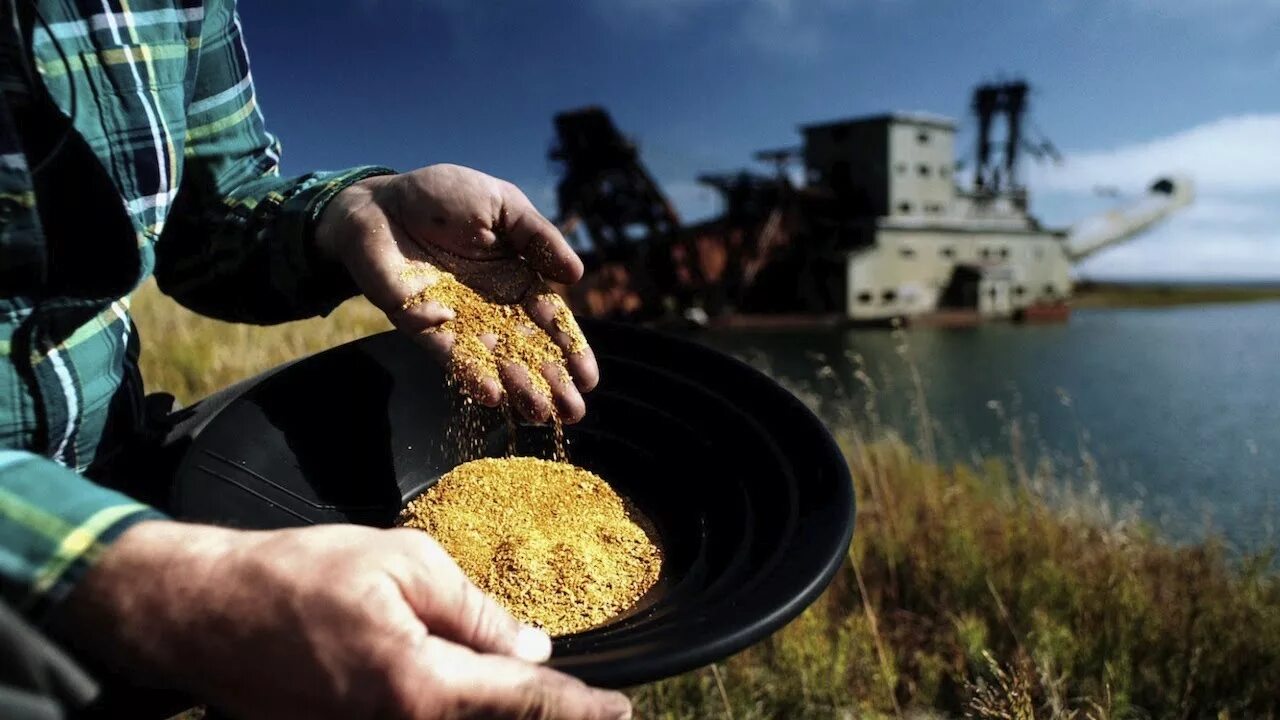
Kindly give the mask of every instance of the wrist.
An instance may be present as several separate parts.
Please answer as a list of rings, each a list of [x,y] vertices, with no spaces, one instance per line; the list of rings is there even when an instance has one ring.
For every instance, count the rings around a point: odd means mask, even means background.
[[[199,630],[196,610],[216,602],[218,567],[246,533],[208,526],[156,520],[139,523],[122,534],[74,589],[52,620],[52,630],[86,658],[141,682],[166,687],[180,687],[189,685],[180,678],[187,639]]]
[[[343,189],[330,199],[317,219],[314,235],[315,248],[321,257],[330,262],[345,263],[346,250],[353,238],[358,238],[362,230],[372,221],[374,215],[382,215],[377,212],[376,190],[388,182],[391,176],[379,175],[359,180]]]

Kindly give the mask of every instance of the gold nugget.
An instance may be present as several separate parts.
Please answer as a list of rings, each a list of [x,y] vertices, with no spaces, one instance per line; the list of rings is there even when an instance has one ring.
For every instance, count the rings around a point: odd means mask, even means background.
[[[633,509],[597,475],[569,464],[525,457],[477,460],[463,464],[442,477],[436,485],[408,505],[401,515],[401,525],[421,529],[432,535],[458,563],[468,577],[522,621],[542,628],[555,637],[595,627],[633,606],[658,580],[663,555]]]

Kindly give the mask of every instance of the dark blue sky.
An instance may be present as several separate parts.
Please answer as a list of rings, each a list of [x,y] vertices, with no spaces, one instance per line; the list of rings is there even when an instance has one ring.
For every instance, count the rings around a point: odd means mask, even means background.
[[[551,116],[560,109],[602,103],[641,145],[643,157],[685,213],[696,217],[713,209],[712,197],[691,182],[698,171],[742,167],[756,149],[796,143],[798,123],[886,110],[922,110],[963,117],[973,83],[1004,73],[1024,74],[1037,86],[1032,121],[1069,154],[1066,168],[1047,175],[1036,205],[1049,221],[1065,223],[1100,204],[1083,189],[1091,183],[1120,184],[1125,192],[1142,189],[1123,159],[1153,142],[1168,142],[1169,166],[1196,174],[1214,213],[1233,221],[1231,232],[1205,229],[1206,217],[1176,220],[1162,234],[1116,251],[1121,261],[1102,262],[1094,274],[1123,274],[1148,262],[1161,246],[1182,241],[1193,257],[1206,231],[1226,243],[1264,243],[1269,265],[1238,262],[1252,245],[1230,248],[1231,262],[1208,274],[1257,274],[1260,266],[1280,276],[1280,219],[1266,210],[1279,200],[1280,182],[1261,181],[1242,188],[1218,181],[1211,159],[1183,154],[1177,138],[1214,131],[1196,147],[1246,142],[1238,128],[1213,129],[1248,117],[1280,125],[1280,1],[1264,0],[589,0],[562,2],[455,0],[358,0],[327,3],[278,0],[246,0],[240,5],[260,98],[270,128],[283,139],[286,172],[375,162],[405,169],[435,162],[458,162],[510,179],[548,210],[555,176],[545,157],[552,138]],[[1241,234],[1236,211],[1261,213],[1251,232]],[[1070,166],[1074,153],[1094,158],[1087,178]],[[1272,151],[1280,174],[1279,142],[1247,153]],[[1201,260],[1185,269],[1207,271]]]

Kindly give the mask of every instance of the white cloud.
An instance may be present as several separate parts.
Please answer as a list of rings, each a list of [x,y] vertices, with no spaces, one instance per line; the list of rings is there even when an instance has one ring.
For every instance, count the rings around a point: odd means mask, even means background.
[[[1273,224],[1280,228],[1280,209],[1270,203],[1216,196],[1200,198],[1184,211],[1182,216],[1188,224],[1200,227],[1221,229],[1225,227],[1256,227],[1262,224]]]
[[[1108,149],[1067,153],[1063,166],[1032,168],[1030,182],[1038,197],[1076,212],[1098,204],[1085,198],[1098,186],[1115,186],[1134,193],[1159,176],[1171,173],[1185,174],[1196,182],[1197,198],[1192,206],[1143,237],[1094,257],[1080,267],[1080,274],[1091,277],[1214,278],[1280,279],[1280,114],[1227,117],[1161,138]]]
[[[1064,165],[1057,167],[1042,166],[1031,169],[1031,183],[1039,190],[1089,193],[1099,185],[1130,187],[1142,185],[1161,175],[1179,173],[1190,175],[1204,194],[1280,192],[1280,114],[1227,117],[1163,138],[1107,150],[1068,153]]]
[[[1117,278],[1259,280],[1280,280],[1280,232],[1267,237],[1249,233],[1219,233],[1189,230],[1186,223],[1174,219],[1163,229],[1105,252],[1083,263],[1077,270],[1080,276],[1098,279]]]

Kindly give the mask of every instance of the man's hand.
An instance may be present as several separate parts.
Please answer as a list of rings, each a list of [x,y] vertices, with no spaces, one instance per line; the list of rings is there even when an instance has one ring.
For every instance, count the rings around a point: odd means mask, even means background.
[[[480,293],[506,302],[523,302],[531,317],[565,350],[574,384],[559,383],[553,386],[553,399],[542,398],[533,392],[523,374],[502,372],[502,386],[493,379],[483,380],[480,401],[495,407],[507,393],[530,419],[541,420],[549,415],[548,401],[555,402],[561,419],[576,423],[586,410],[580,393],[591,390],[598,380],[598,369],[591,351],[569,354],[570,337],[555,326],[555,308],[537,296],[544,279],[573,284],[582,277],[583,264],[554,225],[541,215],[516,186],[462,166],[438,165],[399,175],[368,178],[346,189],[329,203],[317,229],[316,241],[324,254],[342,261],[363,293],[401,330],[409,333],[445,362],[452,352],[453,338],[447,333],[428,332],[452,317],[450,309],[431,303],[402,308],[404,300],[422,288],[402,273],[408,260],[425,261],[452,274]]]
[[[340,525],[268,532],[248,532],[154,520],[137,525],[118,539],[77,587],[54,619],[54,629],[81,652],[144,684],[187,691],[221,709],[243,718],[443,718],[474,717],[614,720],[631,716],[627,700],[620,694],[591,689],[575,679],[533,664],[547,659],[551,645],[544,633],[522,626],[470,583],[434,539],[417,530],[382,530]]]

